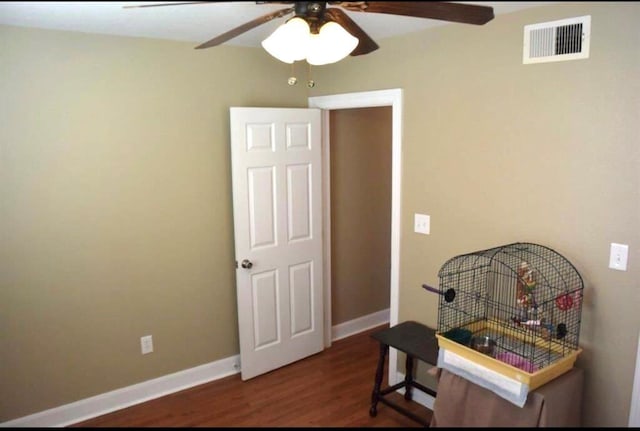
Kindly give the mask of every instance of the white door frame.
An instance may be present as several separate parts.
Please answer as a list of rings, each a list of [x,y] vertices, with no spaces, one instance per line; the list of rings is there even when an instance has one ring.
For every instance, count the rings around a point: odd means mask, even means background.
[[[640,338],[639,336],[637,351],[632,393],[628,427],[640,427]]]
[[[392,182],[391,213],[391,258],[390,281],[390,326],[398,323],[399,282],[401,207],[402,107],[402,89],[390,89],[373,91],[312,97],[308,97],[308,104],[310,108],[318,108],[324,110],[322,114],[323,146],[322,150],[323,194],[323,211],[324,299],[325,347],[331,346],[332,325],[331,320],[331,254],[330,239],[331,235],[330,222],[330,175],[329,110],[386,106],[392,106]],[[396,384],[397,368],[397,350],[390,347],[389,352],[388,380],[390,385]]]

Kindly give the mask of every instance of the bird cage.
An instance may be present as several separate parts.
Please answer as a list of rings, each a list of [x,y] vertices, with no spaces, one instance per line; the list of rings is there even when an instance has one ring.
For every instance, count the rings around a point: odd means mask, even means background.
[[[567,259],[548,247],[530,243],[514,243],[507,245],[457,256],[448,260],[438,272],[440,297],[438,312],[437,336],[440,348],[451,350],[492,370],[526,384],[532,390],[571,369],[579,352],[579,337],[582,307],[583,281],[576,269]],[[423,286],[429,290],[436,289]]]

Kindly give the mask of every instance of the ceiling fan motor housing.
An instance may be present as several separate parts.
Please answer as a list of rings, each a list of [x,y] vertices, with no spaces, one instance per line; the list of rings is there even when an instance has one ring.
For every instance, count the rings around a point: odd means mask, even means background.
[[[326,2],[295,2],[295,17],[299,17],[305,19],[309,25],[312,33],[317,34],[321,26],[325,21],[324,17],[326,8]]]

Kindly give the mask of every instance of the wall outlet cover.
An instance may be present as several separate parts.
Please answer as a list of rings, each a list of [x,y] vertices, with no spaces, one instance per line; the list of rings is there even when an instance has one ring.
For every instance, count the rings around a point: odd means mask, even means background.
[[[147,335],[149,336],[145,336],[141,337],[140,341],[141,347],[141,353],[144,354],[152,353],[153,351],[153,344],[152,335]]]

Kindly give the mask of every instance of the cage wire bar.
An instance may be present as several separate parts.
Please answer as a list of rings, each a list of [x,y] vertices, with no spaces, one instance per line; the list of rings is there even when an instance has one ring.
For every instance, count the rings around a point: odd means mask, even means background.
[[[438,333],[456,342],[467,345],[473,336],[488,336],[496,342],[493,357],[530,373],[534,373],[578,349],[582,306],[583,280],[574,266],[560,254],[549,248],[538,244],[520,242],[457,256],[446,261],[438,273],[439,281]],[[436,290],[425,285],[426,290]]]

